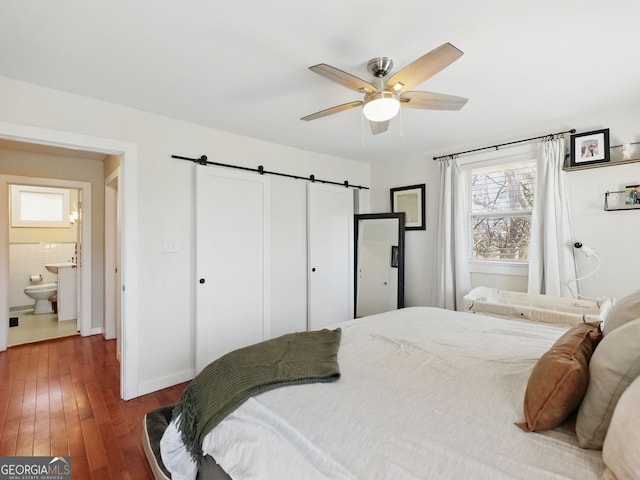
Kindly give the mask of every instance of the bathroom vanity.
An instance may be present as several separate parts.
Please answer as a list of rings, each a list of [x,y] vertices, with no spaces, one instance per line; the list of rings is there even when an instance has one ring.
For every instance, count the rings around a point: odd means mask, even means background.
[[[57,293],[57,307],[58,321],[72,320],[77,319],[77,269],[75,263],[67,263],[45,264],[45,268],[52,273],[56,273],[58,286]]]

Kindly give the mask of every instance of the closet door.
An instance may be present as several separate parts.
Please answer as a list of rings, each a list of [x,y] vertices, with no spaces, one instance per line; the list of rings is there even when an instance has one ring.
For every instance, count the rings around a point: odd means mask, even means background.
[[[308,329],[315,330],[353,318],[353,190],[349,188],[310,183],[308,189]]]
[[[206,365],[220,356],[235,349],[259,342],[269,337],[270,328],[269,249],[269,229],[270,195],[268,178],[257,174],[207,166],[196,166],[196,316],[195,336],[196,354],[196,372],[201,371]]]

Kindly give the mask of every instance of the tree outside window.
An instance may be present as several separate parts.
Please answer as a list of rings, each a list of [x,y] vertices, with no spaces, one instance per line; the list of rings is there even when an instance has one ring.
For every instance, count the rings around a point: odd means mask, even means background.
[[[482,260],[520,262],[527,262],[529,257],[529,247],[531,220],[534,198],[536,162],[532,161],[503,164],[495,166],[472,169],[471,174],[472,189],[471,210],[472,242],[472,260]]]

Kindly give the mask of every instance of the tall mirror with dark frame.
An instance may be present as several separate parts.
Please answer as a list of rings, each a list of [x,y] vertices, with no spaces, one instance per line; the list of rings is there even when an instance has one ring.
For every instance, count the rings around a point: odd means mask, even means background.
[[[382,213],[360,214],[354,215],[354,237],[355,241],[354,270],[354,317],[360,317],[397,309],[404,307],[404,250],[405,212],[397,213]]]

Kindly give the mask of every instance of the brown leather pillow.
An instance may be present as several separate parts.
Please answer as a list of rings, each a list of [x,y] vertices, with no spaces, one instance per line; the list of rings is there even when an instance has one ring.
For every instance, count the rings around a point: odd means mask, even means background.
[[[532,371],[526,389],[524,403],[524,410],[525,422],[515,424],[526,431],[534,431],[550,429],[560,425],[580,404],[586,392],[589,380],[589,362],[594,349],[602,338],[599,321],[576,325],[563,334],[553,345],[537,362]]]

